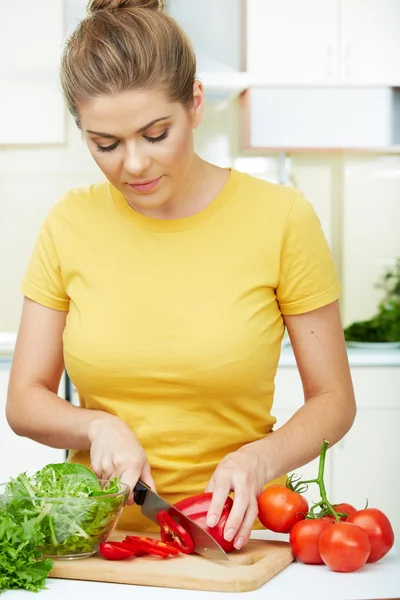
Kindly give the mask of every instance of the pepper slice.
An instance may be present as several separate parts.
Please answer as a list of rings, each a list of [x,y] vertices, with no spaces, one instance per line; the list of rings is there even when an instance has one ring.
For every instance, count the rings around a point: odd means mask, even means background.
[[[105,558],[109,560],[123,560],[134,556],[134,552],[128,549],[128,548],[117,542],[101,542],[99,548],[100,554]]]
[[[184,528],[174,520],[168,512],[161,510],[157,515],[157,520],[161,528],[161,537],[164,542],[176,548],[181,552],[186,554],[190,554],[194,552],[194,543],[189,533]]]
[[[162,541],[153,538],[142,536],[129,536],[128,534],[125,538],[123,543],[136,554],[139,552],[149,554],[156,556],[165,557],[172,555],[179,555],[179,550],[175,547]]]

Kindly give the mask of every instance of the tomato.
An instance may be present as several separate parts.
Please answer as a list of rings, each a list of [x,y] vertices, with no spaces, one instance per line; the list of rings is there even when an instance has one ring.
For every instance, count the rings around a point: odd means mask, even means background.
[[[340,521],[329,525],[321,534],[318,543],[318,549],[324,563],[334,571],[343,572],[348,572],[355,571],[361,568],[367,561],[371,548],[367,533],[360,527],[352,523]]]
[[[346,503],[339,503],[341,504],[337,504],[333,505],[334,510],[338,513],[343,513],[343,516],[339,517],[341,521],[346,521],[350,515],[351,515],[356,512],[356,508],[350,504]]]
[[[275,532],[284,533],[289,533],[292,527],[299,521],[304,520],[309,508],[308,503],[305,497],[283,485],[273,485],[264,489],[258,498],[258,517],[261,523],[267,528]]]
[[[233,505],[233,499],[229,496],[226,498],[219,522],[211,529],[207,524],[207,516],[212,497],[212,492],[205,492],[184,499],[176,503],[174,506],[210,534],[227,553],[234,551],[233,540],[229,542],[224,539],[224,531],[225,525]]]
[[[332,522],[330,518],[323,517],[319,519],[310,519],[299,521],[291,528],[289,540],[292,551],[296,558],[302,562],[308,564],[324,564],[318,549],[318,541],[321,534],[324,530],[332,524]]]
[[[118,543],[112,542],[101,542],[99,548],[100,554],[105,558],[109,560],[122,560],[134,556],[134,552],[129,550]]]
[[[377,509],[373,508],[366,508],[352,514],[347,521],[359,526],[366,532],[369,538],[371,549],[367,562],[371,563],[379,560],[388,553],[394,543],[394,533],[390,522],[384,513]]]
[[[163,542],[169,544],[186,554],[190,554],[194,552],[194,543],[190,535],[186,530],[186,529],[176,522],[168,512],[161,510],[157,515],[157,521],[161,528],[161,538]]]
[[[165,557],[179,554],[179,550],[176,548],[162,541],[150,537],[127,535],[122,544],[137,556],[140,556],[144,554],[148,554],[161,557]]]

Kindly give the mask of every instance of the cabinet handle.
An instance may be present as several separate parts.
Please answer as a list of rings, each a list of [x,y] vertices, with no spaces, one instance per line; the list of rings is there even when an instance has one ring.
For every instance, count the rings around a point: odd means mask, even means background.
[[[348,79],[349,78],[351,77],[352,67],[351,63],[352,55],[352,48],[350,44],[345,44],[344,53],[344,57],[345,75]]]

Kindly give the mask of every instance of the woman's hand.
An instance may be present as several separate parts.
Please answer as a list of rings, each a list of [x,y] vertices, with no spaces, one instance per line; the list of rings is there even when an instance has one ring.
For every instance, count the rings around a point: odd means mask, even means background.
[[[144,450],[133,432],[123,420],[111,415],[95,419],[90,425],[88,434],[91,444],[90,453],[92,469],[98,478],[110,480],[115,477],[119,477],[122,483],[126,483],[132,489],[139,478],[155,491],[155,484],[151,475],[150,467]],[[128,500],[128,504],[133,504],[133,495],[131,491]]]
[[[205,491],[214,492],[207,517],[207,525],[212,528],[219,521],[225,501],[230,492],[234,491],[234,501],[232,509],[224,530],[224,538],[228,541],[234,540],[235,549],[239,549],[246,544],[250,536],[253,525],[258,513],[257,498],[267,481],[266,476],[266,465],[256,448],[250,444],[234,452],[227,455],[217,467]]]

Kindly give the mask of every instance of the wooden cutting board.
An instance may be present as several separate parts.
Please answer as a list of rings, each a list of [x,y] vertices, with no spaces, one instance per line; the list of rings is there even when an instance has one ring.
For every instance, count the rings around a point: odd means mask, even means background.
[[[221,591],[242,592],[254,590],[260,587],[289,565],[294,559],[289,543],[254,539],[249,541],[244,549],[229,554],[230,562],[214,562],[197,555],[180,555],[166,559],[147,556],[118,561],[109,561],[98,555],[83,559],[55,561],[55,565],[49,576],[53,578],[70,579],[117,583],[208,591]],[[127,532],[116,531],[110,538],[114,540],[122,540]]]

